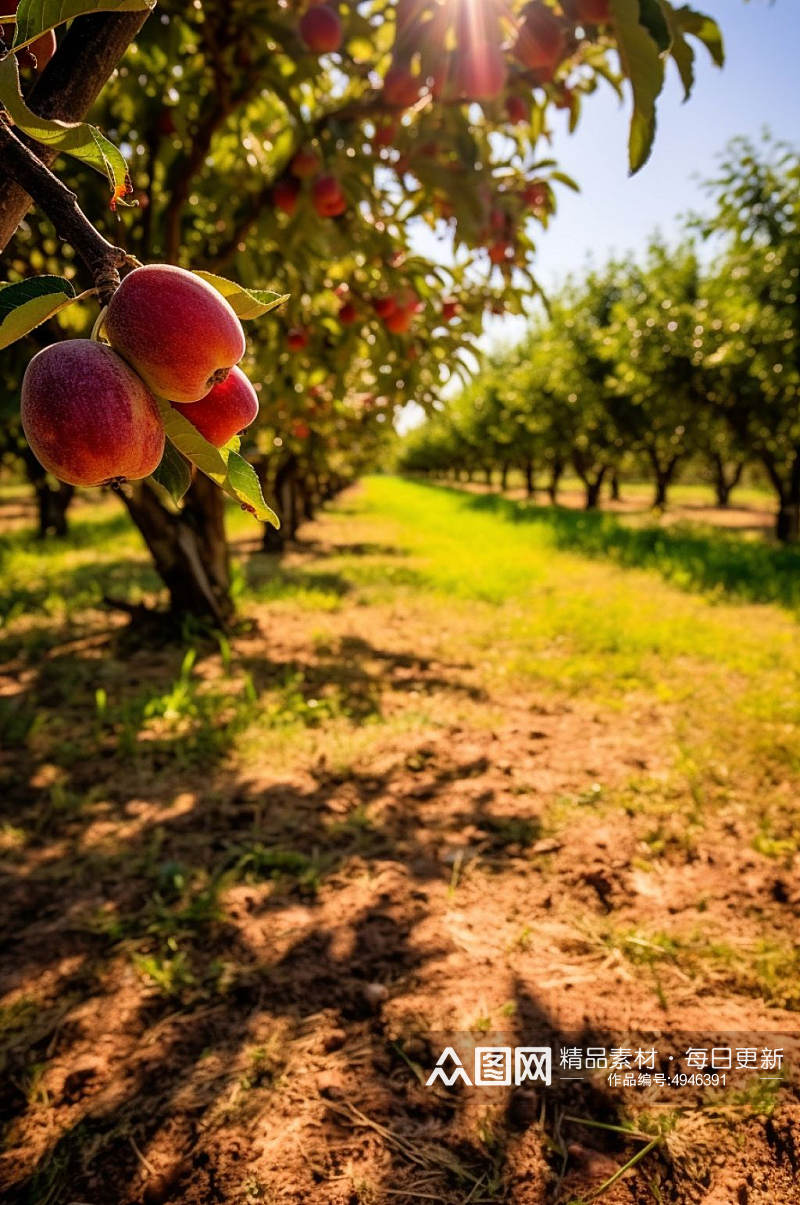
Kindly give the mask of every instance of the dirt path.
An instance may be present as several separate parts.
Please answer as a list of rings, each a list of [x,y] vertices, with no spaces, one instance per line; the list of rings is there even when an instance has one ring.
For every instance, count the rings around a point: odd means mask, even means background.
[[[656,1048],[654,1073],[692,1046],[797,1050],[800,987],[794,942],[800,905],[796,851],[758,845],[759,817],[793,805],[799,770],[788,754],[778,774],[764,728],[727,714],[741,751],[706,748],[709,776],[687,774],[685,759],[700,756],[681,728],[695,703],[649,685],[639,647],[637,678],[603,653],[624,686],[614,698],[560,672],[548,683],[546,666],[576,634],[562,614],[543,638],[527,631],[531,588],[546,598],[552,555],[502,602],[451,596],[425,580],[436,553],[403,505],[390,512],[360,490],[310,528],[282,568],[256,555],[249,566],[248,630],[227,651],[202,647],[187,672],[181,649],[131,649],[100,614],[83,613],[32,646],[10,631],[3,692],[44,718],[5,742],[0,769],[6,867],[0,919],[10,941],[0,985],[5,1059],[3,1201],[41,1205],[272,1202],[318,1205],[573,1201],[599,1187],[646,1147],[646,1156],[604,1193],[605,1202],[792,1203],[800,1170],[798,1090],[759,1066],[730,1074],[725,1089],[609,1085],[606,1071],[558,1067],[560,1050]],[[471,1072],[472,1047],[553,1047],[553,1082],[491,1087],[424,1085],[443,1049],[452,1043]],[[742,623],[756,608],[716,612],[651,579],[564,558],[563,574],[590,574],[596,604],[630,588],[652,592],[704,624]],[[734,667],[696,687],[698,718],[733,702],[743,673]],[[764,608],[764,640],[787,651],[793,625]],[[464,517],[462,558],[478,556],[486,536]],[[722,773],[729,755],[740,790]],[[582,665],[578,647],[563,664]],[[97,687],[108,697],[98,717]]]

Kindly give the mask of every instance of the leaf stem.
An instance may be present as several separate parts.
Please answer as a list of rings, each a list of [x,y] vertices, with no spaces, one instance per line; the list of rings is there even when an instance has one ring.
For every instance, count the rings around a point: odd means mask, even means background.
[[[4,120],[0,119],[0,155],[8,175],[26,191],[52,222],[59,238],[70,243],[91,272],[96,290],[102,304],[106,304],[120,282],[119,269],[129,263],[126,252],[108,241],[97,231],[80,208],[76,196],[16,135]]]

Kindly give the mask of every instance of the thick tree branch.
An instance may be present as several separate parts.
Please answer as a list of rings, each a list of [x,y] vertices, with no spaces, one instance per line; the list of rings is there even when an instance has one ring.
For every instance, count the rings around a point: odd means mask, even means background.
[[[51,220],[58,236],[71,244],[89,269],[101,301],[104,305],[119,283],[118,269],[126,264],[128,257],[124,251],[107,241],[94,227],[79,207],[76,196],[15,134],[4,121],[0,120],[0,158],[9,177],[14,180]]]
[[[129,45],[150,13],[148,9],[133,12],[93,14],[76,18],[61,41],[58,50],[26,98],[30,108],[40,116],[67,121],[79,121],[83,119]],[[0,178],[0,251],[6,246],[30,207],[31,197],[18,182],[6,175]],[[58,155],[57,148],[45,148],[35,144],[36,153],[48,167]]]

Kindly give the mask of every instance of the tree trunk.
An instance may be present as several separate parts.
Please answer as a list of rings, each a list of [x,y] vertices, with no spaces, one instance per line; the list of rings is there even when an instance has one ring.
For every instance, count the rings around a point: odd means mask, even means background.
[[[781,474],[770,453],[762,451],[761,457],[778,498],[778,511],[776,516],[775,531],[776,538],[783,543],[796,543],[800,538],[800,451],[795,455],[787,480]]]
[[[614,470],[610,479],[610,500],[617,502],[621,501],[620,489],[620,485],[618,472]]]
[[[492,471],[491,467],[485,467],[484,470],[485,480],[485,484],[490,488],[492,484]]]
[[[59,481],[55,487],[50,484],[47,474],[27,446],[23,456],[27,476],[34,489],[37,504],[38,522],[38,538],[43,539],[51,532],[60,537],[67,536],[67,511],[74,494],[74,487]]]
[[[271,487],[267,484],[266,478],[270,460],[266,459],[259,467],[259,474],[265,493],[272,493],[275,500],[275,508],[281,523],[280,529],[276,529],[269,525],[265,526],[263,534],[262,547],[264,551],[279,552],[283,550],[286,541],[293,538],[297,526],[295,514],[293,480],[297,465],[297,459],[293,452],[278,465]]]
[[[678,461],[678,457],[674,456],[664,465],[662,465],[655,451],[649,449],[648,454],[655,476],[655,491],[652,505],[653,509],[664,509],[667,503],[668,488],[672,481]]]
[[[506,462],[502,462],[501,469],[500,486],[501,492],[506,492],[508,483],[509,464]]]
[[[525,461],[524,468],[526,495],[529,498],[533,496],[535,491],[534,472],[533,461],[529,459]]]
[[[547,487],[547,492],[551,505],[557,505],[557,496],[560,479],[563,473],[564,467],[563,461],[559,459],[554,459],[551,465],[550,475]]]
[[[734,465],[732,474],[728,478],[726,463],[721,455],[714,453],[711,458],[714,471],[715,491],[717,505],[721,508],[728,508],[731,492],[739,484],[745,465],[745,461],[741,460]]]
[[[201,473],[197,472],[185,498],[182,510],[176,514],[169,511],[161,504],[153,488],[146,482],[134,486],[130,494],[123,492],[121,496],[131,517],[144,539],[157,569],[169,592],[171,613],[176,616],[191,615],[223,628],[228,626],[234,611],[230,590],[229,560],[224,525],[224,497],[218,487]]]
[[[585,479],[584,483],[585,487],[585,510],[591,510],[597,509],[599,502],[601,489],[606,472],[605,466],[598,471],[593,481],[589,478]]]

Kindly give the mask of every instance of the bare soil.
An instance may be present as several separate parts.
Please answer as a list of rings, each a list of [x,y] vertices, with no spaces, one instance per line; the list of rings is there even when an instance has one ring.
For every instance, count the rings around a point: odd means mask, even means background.
[[[646,1041],[679,1054],[692,1042],[797,1047],[797,1013],[767,1004],[725,965],[688,976],[669,960],[631,962],[604,934],[635,929],[718,928],[731,944],[798,928],[798,880],[752,850],[738,818],[718,814],[687,852],[677,831],[656,875],[642,872],[644,818],[609,816],[595,801],[599,776],[607,793],[636,773],[658,778],[670,714],[643,699],[620,714],[578,698],[554,703],[517,690],[490,694],[471,661],[445,661],[420,625],[391,607],[345,606],[325,617],[325,642],[315,641],[310,617],[250,606],[254,627],[235,639],[236,655],[265,677],[287,663],[341,682],[354,708],[383,717],[384,731],[340,766],[327,745],[275,770],[267,737],[259,757],[223,758],[212,769],[155,759],[121,768],[112,749],[79,757],[67,769],[38,754],[35,740],[3,755],[1,789],[6,820],[32,835],[21,845],[9,836],[0,918],[6,942],[0,991],[4,1020],[2,1201],[63,1205],[198,1205],[256,1201],[321,1205],[571,1201],[600,1187],[647,1143],[609,1128],[643,1115],[642,1091],[609,1087],[602,1077],[521,1088],[426,1087],[424,1082],[450,1036],[500,1045],[624,1046]],[[603,1193],[608,1205],[651,1202],[759,1205],[800,1202],[800,1097],[788,1081],[770,1107],[700,1088],[646,1097],[666,1136],[659,1146]],[[3,686],[70,708],[57,691],[59,668],[70,658],[93,691],[98,659],[119,657],[119,623],[110,621],[49,647],[44,664],[13,661]],[[217,887],[215,906],[180,915],[163,881],[174,865]],[[344,525],[323,517],[288,560],[295,567],[324,564],[324,551],[354,538]],[[163,681],[175,664],[168,649],[125,654],[137,684]],[[141,952],[162,942],[188,973],[161,985],[142,967]],[[251,874],[262,851],[284,851],[284,862]],[[423,699],[439,720],[422,731],[413,718]],[[73,700],[76,741],[81,731],[82,678]],[[561,800],[572,801],[560,829],[553,819]]]

